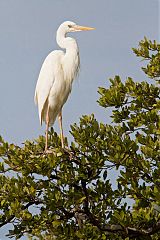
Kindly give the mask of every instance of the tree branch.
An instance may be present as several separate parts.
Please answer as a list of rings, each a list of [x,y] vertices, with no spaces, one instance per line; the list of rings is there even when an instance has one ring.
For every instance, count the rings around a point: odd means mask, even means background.
[[[28,202],[25,206],[21,206],[23,207],[18,211],[23,210],[25,210],[26,209],[32,205],[34,204],[39,205],[37,204],[43,203],[38,200],[33,201],[35,200]],[[13,215],[11,215],[8,219],[4,219],[4,222],[3,220],[3,216],[2,218],[2,222],[0,224],[0,228],[5,225],[9,223],[16,217],[14,213]]]
[[[160,221],[158,222],[153,226],[147,229],[139,229],[130,227],[124,228],[120,225],[118,224],[114,224],[110,225],[110,224],[103,226],[101,224],[99,220],[91,213],[89,209],[88,198],[88,194],[86,186],[86,182],[83,180],[81,181],[83,192],[86,198],[84,201],[84,212],[88,218],[91,223],[99,229],[99,230],[108,232],[112,233],[119,232],[124,232],[124,234],[128,233],[127,235],[132,238],[138,236],[151,236],[151,235],[160,231]]]
[[[11,215],[9,218],[3,221],[3,217],[2,216],[2,221],[4,222],[0,223],[0,228],[7,224],[11,222],[11,220],[13,220],[15,216],[16,215]]]

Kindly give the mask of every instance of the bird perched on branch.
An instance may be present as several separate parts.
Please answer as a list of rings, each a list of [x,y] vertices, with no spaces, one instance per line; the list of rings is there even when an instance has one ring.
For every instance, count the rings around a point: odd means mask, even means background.
[[[72,87],[72,82],[76,77],[78,73],[80,65],[79,52],[78,46],[76,40],[70,37],[66,37],[67,33],[72,32],[92,30],[95,28],[80,26],[73,22],[69,21],[65,21],[65,22],[61,24],[58,29],[56,37],[57,43],[62,49],[65,49],[65,52],[61,50],[56,50],[51,52],[46,58],[41,68],[35,91],[35,102],[38,106],[39,115],[40,123],[42,124],[43,120],[46,124],[46,134],[45,151],[47,151],[48,145],[48,131],[49,127],[53,125],[55,121],[57,116],[58,116],[60,128],[60,133],[62,148],[64,148],[64,140],[62,122],[62,108],[66,101],[71,91]]]

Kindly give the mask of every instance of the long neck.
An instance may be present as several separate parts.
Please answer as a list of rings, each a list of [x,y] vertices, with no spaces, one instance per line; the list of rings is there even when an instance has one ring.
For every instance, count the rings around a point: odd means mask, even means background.
[[[56,39],[58,44],[62,49],[66,49],[66,51],[67,53],[67,50],[74,49],[78,51],[78,47],[75,39],[74,39],[70,37],[66,37],[67,32],[63,29],[61,28],[60,27],[57,31]]]
[[[61,48],[66,49],[66,52],[62,61],[63,61],[62,64],[63,67],[65,80],[70,82],[71,84],[77,75],[79,70],[80,62],[79,55],[79,51],[78,46],[76,40],[70,37],[66,37],[66,32],[65,32],[61,29],[60,28],[57,32],[57,36],[56,39],[58,44]]]

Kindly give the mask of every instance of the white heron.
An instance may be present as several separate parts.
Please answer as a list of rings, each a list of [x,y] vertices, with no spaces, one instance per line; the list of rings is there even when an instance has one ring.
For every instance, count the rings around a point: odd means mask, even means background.
[[[72,87],[72,82],[76,77],[78,73],[80,65],[79,52],[78,46],[76,40],[70,37],[66,37],[66,34],[70,32],[84,31],[88,30],[92,30],[95,28],[80,26],[73,22],[69,21],[66,21],[60,25],[57,31],[56,39],[59,46],[63,49],[65,49],[65,52],[61,50],[56,50],[51,52],[46,58],[41,68],[35,91],[35,102],[38,106],[40,125],[44,121],[46,124],[46,134],[45,151],[47,151],[48,145],[48,131],[49,127],[53,125],[57,116],[58,116],[59,120],[60,129],[60,133],[62,148],[64,148],[64,140],[62,122],[62,108],[66,101],[71,91]]]

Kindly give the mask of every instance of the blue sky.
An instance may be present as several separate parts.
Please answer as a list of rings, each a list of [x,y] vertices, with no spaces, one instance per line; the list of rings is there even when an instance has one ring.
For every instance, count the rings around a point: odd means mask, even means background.
[[[133,77],[137,81],[141,81],[146,79],[144,73],[139,69],[143,63],[133,55],[131,48],[137,46],[139,41],[145,36],[149,38],[158,40],[159,27],[158,19],[159,15],[158,0],[123,0],[119,1],[115,0],[79,0],[81,1],[72,0],[0,0],[0,87],[0,134],[8,141],[20,144],[27,139],[33,139],[44,133],[45,128],[40,126],[38,116],[38,112],[33,100],[36,82],[43,61],[49,52],[55,49],[59,49],[55,40],[55,36],[57,28],[63,21],[68,20],[76,22],[77,24],[95,27],[96,31],[71,33],[71,36],[76,38],[80,49],[81,67],[79,78],[74,82],[72,92],[64,108],[63,114],[65,135],[69,137],[70,124],[78,122],[81,115],[90,114],[94,112],[97,119],[104,122],[109,122],[110,120],[106,110],[100,108],[96,102],[98,98],[97,90],[98,86],[109,86],[109,78],[115,75],[120,75],[124,81],[127,76]],[[54,123],[55,130],[59,132],[58,124]],[[5,228],[0,234],[1,239],[8,239],[1,236],[5,232]]]

